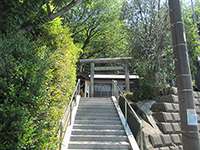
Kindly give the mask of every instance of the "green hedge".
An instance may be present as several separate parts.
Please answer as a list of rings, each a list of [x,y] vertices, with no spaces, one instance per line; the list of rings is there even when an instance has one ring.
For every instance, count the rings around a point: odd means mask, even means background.
[[[68,28],[62,25],[61,19],[57,19],[44,25],[42,30],[43,36],[38,36],[37,39],[32,36],[21,33],[13,33],[5,34],[0,37],[0,138],[0,150],[46,150],[46,148],[52,149],[56,149],[58,123],[64,111],[64,107],[68,102],[74,88],[76,80],[76,64],[80,50],[73,42]]]

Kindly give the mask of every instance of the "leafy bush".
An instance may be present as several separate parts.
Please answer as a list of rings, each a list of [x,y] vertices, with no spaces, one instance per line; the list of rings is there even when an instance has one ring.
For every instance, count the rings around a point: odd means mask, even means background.
[[[63,26],[60,19],[57,19],[44,25],[43,32],[45,36],[41,36],[36,40],[31,36],[20,33],[11,33],[0,37],[0,138],[0,149],[4,150],[27,149],[42,150],[47,148],[52,149],[56,149],[57,132],[59,119],[60,119],[64,110],[64,107],[67,103],[73,90],[76,80],[76,63],[80,50],[74,45],[68,28]]]

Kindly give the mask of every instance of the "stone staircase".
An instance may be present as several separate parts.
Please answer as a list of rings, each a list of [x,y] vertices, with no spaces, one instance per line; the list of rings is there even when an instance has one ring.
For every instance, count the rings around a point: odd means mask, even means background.
[[[73,126],[68,144],[68,149],[91,149],[89,150],[96,149],[102,149],[127,150],[132,149],[123,125],[122,124],[116,108],[111,98],[81,98],[76,114],[75,120]]]

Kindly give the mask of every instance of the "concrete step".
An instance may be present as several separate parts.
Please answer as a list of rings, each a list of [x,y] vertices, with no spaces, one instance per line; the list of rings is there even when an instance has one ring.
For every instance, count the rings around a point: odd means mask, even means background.
[[[84,129],[73,129],[72,131],[72,135],[125,135],[125,131],[123,130],[98,130]]]
[[[92,113],[96,112],[97,113],[117,113],[116,109],[112,108],[108,109],[105,108],[105,109],[100,108],[92,109],[87,108],[89,109],[81,108],[80,108],[76,111],[78,112],[89,113],[93,112]]]
[[[110,99],[103,99],[97,100],[99,99],[95,100],[97,99],[89,99],[83,100],[83,98],[80,102],[94,101],[97,102],[112,102],[112,100]]]
[[[109,98],[81,98],[76,115],[75,120],[71,134],[68,149],[85,150],[101,150],[105,149],[116,150],[128,150],[130,147],[130,143],[128,142],[128,138],[122,125],[119,117],[115,107],[111,99]]]
[[[116,112],[116,109],[113,107],[109,107],[101,108],[95,107],[97,108],[78,108],[78,111],[88,111],[97,112],[101,112],[103,111],[106,112],[104,111],[109,112],[111,111],[112,112]]]
[[[74,119],[79,120],[119,120],[119,117],[118,116],[112,117],[114,116],[76,116],[76,118]]]
[[[101,105],[97,106],[91,105],[86,105],[84,106],[79,106],[78,109],[114,109],[116,108],[112,105],[108,106],[109,105]]]
[[[68,147],[70,148],[68,149],[128,149],[129,147],[129,143],[127,142],[95,142],[86,141],[82,142],[70,142]]]
[[[103,104],[95,105],[89,104],[87,105],[79,105],[78,109],[79,108],[103,108],[101,109],[106,108],[116,108],[112,105],[114,104],[102,105]]]
[[[101,125],[95,124],[93,125],[89,124],[91,125],[87,124],[83,125],[85,124],[74,124],[73,129],[109,129],[118,130],[122,130],[123,128],[123,126],[121,125]]]
[[[128,140],[127,136],[123,136],[107,135],[73,135],[70,137],[70,141],[102,141],[107,142],[105,141],[109,142],[107,141],[111,142],[109,141],[114,142],[120,142],[124,141],[127,142]]]
[[[94,107],[103,106],[107,106],[112,107],[113,105],[113,103],[99,103],[93,102],[95,103],[91,103],[85,102],[87,103],[79,103],[79,107],[85,107],[89,106]]]
[[[111,101],[105,101],[101,102],[95,101],[80,101],[79,104],[82,105],[88,105],[86,104],[94,105],[101,104],[99,105],[104,105],[109,104],[107,105],[111,105],[114,103]]]
[[[78,113],[77,112],[76,117],[107,117],[108,116],[113,118],[118,117],[118,116],[117,112],[116,114],[110,113],[95,113],[97,114],[91,113]]]
[[[109,116],[113,117],[114,116],[118,116],[118,114],[113,112],[84,112],[78,111],[76,115],[79,116]]]
[[[121,124],[121,122],[118,118],[118,120],[75,120],[75,124],[92,124],[99,125],[97,124],[102,125],[103,124],[104,125],[108,124],[109,125],[117,125]]]
[[[87,101],[91,100],[98,101],[105,101],[103,100],[107,101],[111,101],[111,98],[99,98],[95,97],[97,98],[94,97],[92,98],[81,98],[81,101]]]
[[[113,102],[111,101],[98,101],[89,100],[85,101],[80,101],[79,104],[84,104],[82,105],[87,104],[113,104]]]
[[[98,102],[96,103],[105,102],[111,102],[113,101],[109,99],[105,100],[103,99],[99,100],[93,99],[88,99],[86,100],[80,100],[80,102]]]
[[[117,113],[116,110],[108,110],[98,109],[94,110],[96,109],[90,110],[89,108],[88,110],[86,109],[84,110],[78,110],[77,113],[84,113],[82,114],[87,113],[95,113],[93,114],[98,113],[107,113],[112,114],[113,113]]]
[[[83,102],[84,101],[78,103],[82,106],[83,105],[89,104],[90,105],[99,105],[97,104],[102,105],[107,105],[105,104],[111,105],[114,103],[110,101],[101,102],[95,101],[89,101]]]
[[[79,103],[79,106],[91,106],[95,107],[102,106],[113,106],[113,103],[106,103],[108,102],[104,103],[100,103],[92,102],[91,103],[87,102],[85,103]]]
[[[86,150],[108,150],[108,149],[104,148],[99,148],[101,149],[93,148],[95,149],[91,148],[89,149],[83,149]],[[131,150],[127,148],[128,149],[116,148],[109,148],[109,149],[110,150]],[[71,150],[84,150],[82,149],[68,149]]]

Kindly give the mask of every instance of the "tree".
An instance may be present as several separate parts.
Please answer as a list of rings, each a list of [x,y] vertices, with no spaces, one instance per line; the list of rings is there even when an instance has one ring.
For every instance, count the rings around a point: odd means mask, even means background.
[[[187,43],[189,56],[190,58],[190,63],[192,75],[193,79],[196,79],[196,82],[200,81],[199,80],[198,72],[199,66],[197,59],[198,59],[198,56],[200,56],[200,37],[198,29],[198,25],[200,21],[200,1],[198,0],[197,0],[195,6],[195,12],[192,12],[192,11],[191,7],[186,7],[189,5],[184,3],[183,12],[184,20],[186,31]],[[196,83],[196,85],[200,84],[198,83]],[[195,84],[193,85],[195,86]],[[196,87],[197,89],[197,85]],[[198,88],[200,88],[199,86]],[[194,13],[196,14],[193,14]]]
[[[9,29],[22,30],[32,31],[35,28],[49,21],[53,21],[56,17],[60,17],[62,16],[79,3],[82,1],[80,0],[51,0],[53,1],[45,0],[27,0],[23,1],[17,0],[2,0],[0,3],[1,4],[0,9],[0,14],[1,24],[4,26],[1,26],[0,31],[4,32]]]
[[[149,1],[141,0],[128,0],[124,3],[123,10],[123,17],[129,31],[129,41],[130,47],[129,45],[130,52],[134,59],[133,58],[132,66],[140,76],[144,77],[144,81],[149,87],[153,87],[153,89],[157,87],[162,87],[167,84],[174,80],[173,65],[173,55],[172,50],[170,44],[170,28],[168,16],[168,11],[167,4],[162,1],[153,0]]]
[[[69,28],[66,24],[63,24],[62,19],[56,16],[62,16],[80,1],[72,0],[73,1],[65,0],[61,1],[55,0],[51,1],[43,0],[4,0],[0,2],[0,24],[1,22],[0,31],[0,138],[0,150],[37,150],[56,149],[58,144],[57,133],[59,125],[59,121],[64,112],[64,108],[70,99],[76,80],[76,62],[77,62],[80,50],[73,42]]]
[[[83,58],[98,57],[110,57],[123,55],[127,54],[126,50],[127,42],[126,30],[124,24],[120,18],[121,9],[120,8],[122,4],[121,0],[108,1],[104,0],[99,0],[97,1],[86,1],[77,7],[73,9],[65,16],[65,20],[69,25],[73,34],[73,37],[76,43],[78,43],[83,50],[81,57]]]

